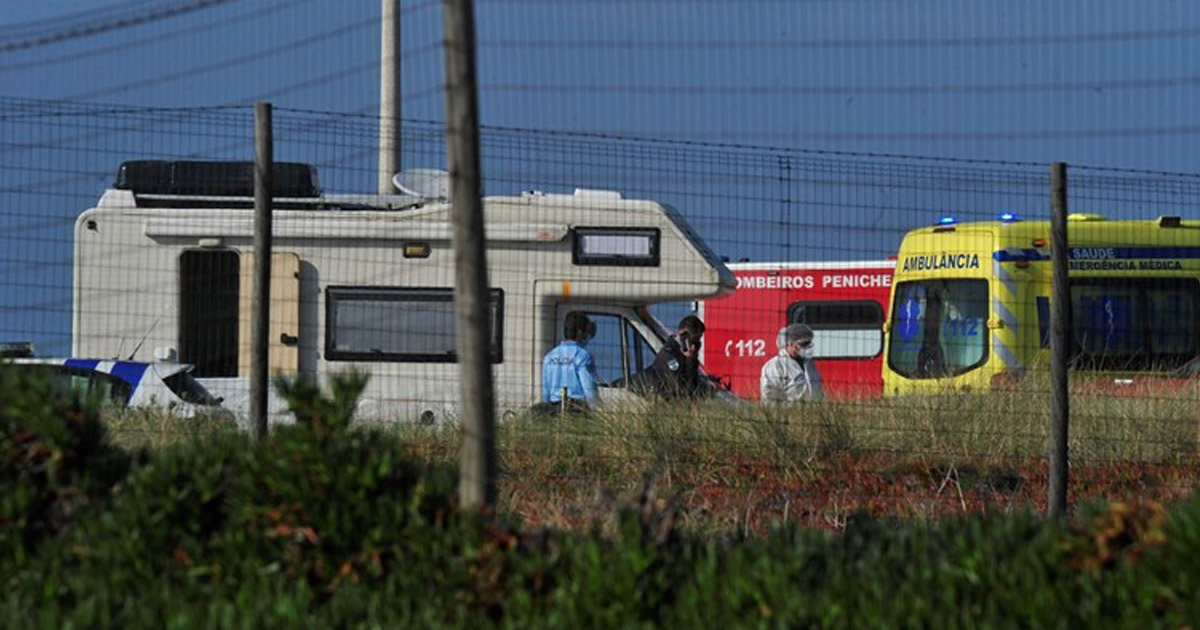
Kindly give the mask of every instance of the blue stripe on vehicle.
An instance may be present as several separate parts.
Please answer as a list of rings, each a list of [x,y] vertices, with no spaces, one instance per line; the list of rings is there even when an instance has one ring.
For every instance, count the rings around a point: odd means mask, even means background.
[[[96,368],[100,361],[95,359],[68,359],[63,362],[64,366],[87,370],[93,370]]]
[[[113,376],[120,378],[128,383],[135,389],[149,365],[142,363],[125,362],[121,361],[114,364],[110,372]]]
[[[1069,260],[1122,259],[1200,259],[1200,247],[1169,246],[1165,247],[1122,247],[1081,246],[1069,248]],[[1049,255],[1034,248],[998,250],[993,253],[994,260],[1001,262],[1032,261],[1049,260]],[[1096,250],[1106,250],[1103,258],[1091,255]]]
[[[1019,333],[1018,320],[1008,307],[997,296],[993,298],[993,309],[999,319],[1003,322],[1005,326],[1011,328],[1015,336]]]
[[[1001,340],[997,334],[993,332],[992,337],[992,341],[995,353],[1002,361],[1007,368],[1017,368],[1021,367],[1021,362]]]
[[[1003,250],[998,250],[993,253],[993,259],[998,262],[1004,263],[1022,261],[1034,261],[1049,260],[1049,255],[1035,248],[1028,248],[1024,249],[1014,248]]]
[[[1109,248],[1080,246],[1070,248],[1070,259],[1092,260],[1106,257],[1098,257],[1085,254],[1086,250],[1111,250],[1111,258],[1120,259],[1185,259],[1200,258],[1200,247],[1184,247],[1180,246],[1156,247],[1113,247]]]
[[[999,261],[994,261],[993,266],[995,275],[1005,288],[1011,297],[1016,297],[1018,288],[1016,279],[1001,265]]]

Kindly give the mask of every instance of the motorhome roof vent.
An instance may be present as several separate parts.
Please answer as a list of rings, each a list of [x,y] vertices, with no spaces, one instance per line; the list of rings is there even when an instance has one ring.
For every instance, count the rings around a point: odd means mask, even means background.
[[[121,163],[114,188],[145,195],[156,195],[254,197],[254,161],[190,161],[134,160]],[[308,164],[276,161],[273,165],[273,196],[277,198],[315,198],[321,196],[315,167]]]
[[[619,200],[623,198],[619,191],[597,189],[575,188],[574,195],[578,197],[584,197],[598,199],[602,199]]]

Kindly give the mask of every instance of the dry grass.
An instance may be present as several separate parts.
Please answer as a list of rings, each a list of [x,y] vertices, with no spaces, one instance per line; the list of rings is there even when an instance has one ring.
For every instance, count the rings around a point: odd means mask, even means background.
[[[753,532],[780,519],[838,531],[857,514],[932,521],[956,513],[1045,507],[1050,415],[1046,391],[1029,382],[1020,390],[979,395],[953,395],[813,403],[790,406],[706,403],[679,405],[638,402],[582,416],[545,419],[521,415],[497,427],[501,509],[521,516],[527,523],[566,527],[609,521],[615,505],[680,506],[679,525],[705,533]],[[1073,500],[1120,497],[1125,492],[1166,499],[1184,495],[1200,480],[1200,400],[1186,397],[1147,399],[1074,396],[1071,401],[1070,452]],[[198,441],[232,428],[206,419],[178,419],[162,413],[127,410],[105,416],[114,440],[123,447],[155,449]],[[415,457],[431,463],[458,461],[461,437],[456,425],[425,426],[407,423],[387,426]]]
[[[193,444],[217,435],[238,431],[228,419],[205,416],[183,418],[175,415],[164,409],[150,408],[113,408],[103,409],[102,417],[110,438],[114,444],[128,450],[147,449],[153,451],[181,444]]]
[[[614,499],[645,496],[648,478],[663,496],[673,496],[686,507],[680,523],[693,529],[720,532],[756,530],[781,518],[838,530],[857,512],[933,521],[950,513],[1045,507],[1050,414],[1047,395],[1034,384],[1017,391],[857,401],[834,401],[791,406],[700,404],[679,406],[641,403],[603,410],[588,416],[542,419],[521,416],[498,427],[502,505],[532,522],[568,527],[590,522],[613,505]],[[1071,403],[1070,452],[1075,500],[1120,496],[1120,492],[1144,492],[1167,500],[1188,491],[1200,473],[1193,461],[1200,450],[1200,399],[1129,399],[1074,396]],[[397,427],[397,436],[432,462],[458,458],[458,428]]]

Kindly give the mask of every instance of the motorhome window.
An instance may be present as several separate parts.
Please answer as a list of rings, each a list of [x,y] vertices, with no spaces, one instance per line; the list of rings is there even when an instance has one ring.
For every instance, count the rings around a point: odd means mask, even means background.
[[[883,309],[879,303],[871,300],[850,300],[846,301],[797,301],[788,306],[787,323],[802,323],[811,327],[815,334],[814,357],[820,359],[869,359],[879,356],[883,349]]]
[[[457,362],[453,290],[449,288],[340,287],[328,287],[326,294],[326,325],[325,358],[332,361],[404,362]],[[502,363],[503,290],[490,289],[491,359],[493,363]]]
[[[900,283],[896,287],[888,356],[889,367],[896,373],[907,378],[924,379],[954,376],[981,366],[987,358],[988,346],[987,322],[988,316],[988,289],[986,279],[954,279],[950,280],[930,280]]]
[[[656,228],[616,228],[578,227],[573,230],[573,264],[578,265],[611,266],[660,266],[660,231]]]
[[[1071,288],[1073,365],[1079,369],[1102,370],[1157,370],[1178,368],[1200,352],[1200,283],[1191,279],[1167,278],[1073,278]]]
[[[236,377],[238,367],[238,349],[240,258],[238,252],[227,250],[186,250],[180,256],[180,302],[179,361],[193,365],[195,377]]]

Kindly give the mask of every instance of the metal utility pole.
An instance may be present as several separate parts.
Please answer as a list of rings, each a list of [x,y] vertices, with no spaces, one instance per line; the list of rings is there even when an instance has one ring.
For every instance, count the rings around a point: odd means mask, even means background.
[[[1052,268],[1050,390],[1051,414],[1050,439],[1050,475],[1048,511],[1051,517],[1065,516],[1067,504],[1068,460],[1069,398],[1067,372],[1070,348],[1071,308],[1069,277],[1067,204],[1067,168],[1064,162],[1051,163],[1051,264]]]
[[[255,211],[253,241],[254,255],[254,289],[251,306],[251,342],[250,402],[253,437],[263,441],[268,435],[268,391],[269,322],[273,180],[273,152],[272,107],[270,103],[258,102],[255,107],[255,156],[254,183]]]
[[[400,170],[401,136],[401,113],[400,90],[401,81],[399,0],[382,0],[381,23],[380,91],[378,152],[378,194],[390,194],[396,192],[391,177]]]
[[[455,264],[456,349],[460,367],[462,447],[460,465],[459,497],[462,509],[476,511],[491,508],[496,500],[497,459],[495,446],[494,395],[491,367],[490,309],[483,214],[482,210],[477,89],[473,12],[472,0],[443,0],[445,41],[446,118]]]

